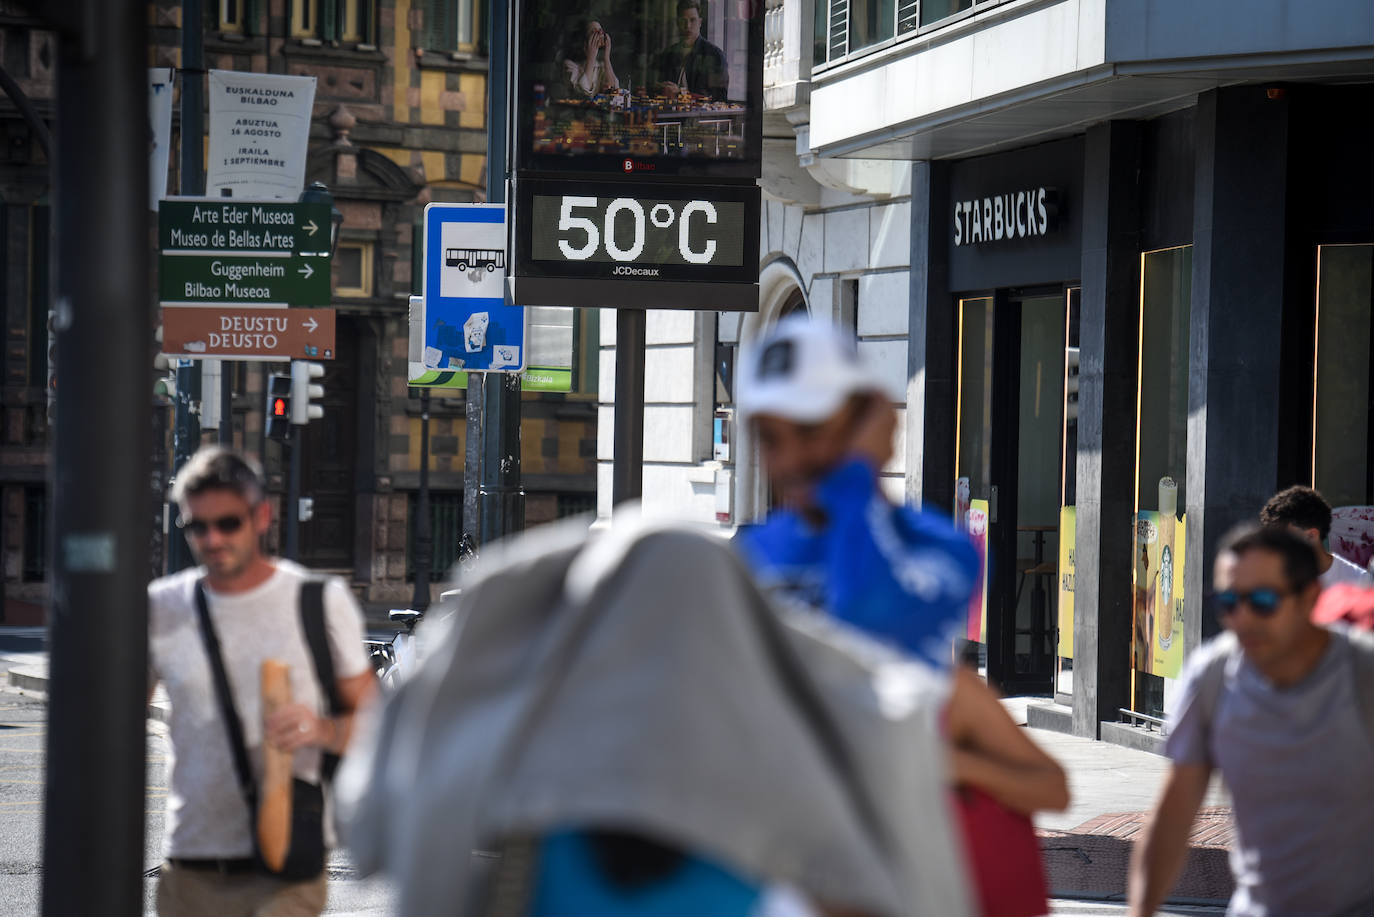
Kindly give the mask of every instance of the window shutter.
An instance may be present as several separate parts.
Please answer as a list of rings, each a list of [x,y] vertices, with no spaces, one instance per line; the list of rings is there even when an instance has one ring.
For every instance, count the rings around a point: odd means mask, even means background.
[[[339,8],[345,0],[319,0],[319,9],[318,7],[320,37],[325,41],[339,41],[341,37],[340,22],[341,18]]]
[[[453,33],[456,18],[452,0],[423,0],[423,22],[420,47],[426,50],[448,52],[454,50]]]
[[[849,50],[849,26],[850,0],[831,0],[828,32],[829,36],[828,46],[829,50],[828,60],[836,60],[848,54]]]
[[[919,0],[900,0],[897,10],[897,35],[916,31],[919,25],[918,16]]]

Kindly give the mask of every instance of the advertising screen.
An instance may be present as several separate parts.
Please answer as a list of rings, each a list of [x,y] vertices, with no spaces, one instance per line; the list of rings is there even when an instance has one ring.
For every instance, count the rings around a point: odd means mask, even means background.
[[[760,165],[762,97],[762,3],[757,0],[590,0],[578,5],[560,0],[522,0],[518,37],[516,171],[626,173],[731,178],[758,177]]]

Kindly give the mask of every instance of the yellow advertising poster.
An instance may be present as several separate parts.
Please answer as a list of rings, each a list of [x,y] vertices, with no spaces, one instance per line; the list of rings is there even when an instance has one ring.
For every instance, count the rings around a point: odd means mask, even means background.
[[[1154,666],[1154,651],[1155,601],[1158,591],[1158,578],[1161,564],[1160,513],[1153,511],[1143,511],[1136,514],[1134,521],[1133,557],[1133,667],[1139,671],[1152,674]]]
[[[1163,515],[1160,521],[1160,567],[1155,591],[1153,608],[1154,612],[1152,674],[1177,679],[1181,670],[1183,653],[1184,603],[1184,572],[1186,515],[1182,520]]]
[[[986,643],[988,565],[987,538],[989,501],[976,499],[969,502],[969,508],[966,514],[965,528],[979,555],[981,571],[969,604],[966,633],[967,640]]]
[[[1059,522],[1058,597],[1058,657],[1073,658],[1073,650],[1076,524],[1076,508],[1072,506],[1061,507]]]

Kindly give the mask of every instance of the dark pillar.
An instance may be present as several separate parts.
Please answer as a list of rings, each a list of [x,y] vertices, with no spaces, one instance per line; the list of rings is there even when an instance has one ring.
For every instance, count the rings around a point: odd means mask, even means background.
[[[617,321],[613,447],[613,506],[629,500],[640,500],[642,493],[645,386],[645,350],[647,315],[643,309],[617,309]]]
[[[1119,709],[1130,705],[1132,619],[1132,517],[1134,510],[1135,431],[1139,305],[1141,132],[1138,123],[1119,121],[1091,127],[1086,135],[1083,192],[1076,528],[1076,574],[1074,637],[1073,733],[1097,739],[1102,720],[1116,721]]]
[[[430,502],[429,473],[430,458],[429,439],[430,411],[430,389],[422,388],[420,394],[421,416],[421,437],[419,483],[416,517],[414,521],[414,546],[415,582],[411,608],[418,611],[427,611],[430,601],[430,581],[433,563],[433,544]]]
[[[182,74],[179,184],[182,195],[203,195],[205,191],[204,145],[205,67],[203,45],[203,0],[182,0]],[[198,360],[177,360],[174,436],[174,477],[200,446],[201,435],[198,411],[202,393],[202,374]],[[188,545],[180,529],[169,531],[167,572],[176,572],[192,565],[193,561]]]
[[[948,257],[949,236],[948,163],[923,161],[912,164],[912,203],[908,365],[908,498],[949,514],[953,510],[955,477],[956,396],[956,311],[949,288]]]
[[[1196,120],[1197,131],[1187,473],[1187,536],[1185,578],[1185,653],[1216,630],[1215,618],[1205,613],[1202,598],[1210,585],[1211,565],[1218,540],[1232,525],[1253,519],[1276,486],[1280,431],[1279,420],[1288,140],[1288,101],[1268,98],[1264,88],[1247,86],[1211,91],[1200,96]],[[1307,430],[1289,430],[1288,436],[1308,437]]]
[[[150,474],[151,286],[149,274],[148,137],[142,114],[146,105],[147,4],[136,0],[33,4],[33,12],[50,18],[61,29],[57,71],[56,210],[55,331],[63,394],[57,411],[50,489],[52,497],[49,729],[47,738],[42,887],[43,914],[142,915],[143,909],[147,660],[148,499]]]
[[[469,376],[469,401],[476,399],[481,406],[483,421],[475,431],[469,422],[468,435],[470,439],[476,434],[481,442],[480,490],[477,509],[480,541],[486,543],[524,530],[525,493],[522,486],[520,432],[522,414],[520,373],[497,372],[473,389],[471,381],[475,374]],[[489,39],[487,201],[494,203],[506,200],[508,129],[510,0],[493,0],[490,4]],[[465,496],[465,524],[468,516]]]

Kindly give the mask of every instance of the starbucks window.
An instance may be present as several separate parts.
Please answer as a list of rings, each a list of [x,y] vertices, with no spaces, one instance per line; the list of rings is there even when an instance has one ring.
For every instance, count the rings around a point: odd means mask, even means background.
[[[1374,244],[1319,246],[1312,440],[1312,483],[1334,509],[1329,547],[1331,551],[1364,567],[1374,555],[1374,473],[1370,461],[1374,435],[1371,367],[1374,297]]]
[[[1182,246],[1142,254],[1138,368],[1134,536],[1133,547],[1133,666],[1135,673],[1134,711],[1162,717],[1165,707],[1165,680],[1179,677],[1183,656],[1183,574],[1189,366],[1189,328],[1192,274],[1192,246]]]

